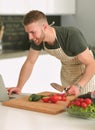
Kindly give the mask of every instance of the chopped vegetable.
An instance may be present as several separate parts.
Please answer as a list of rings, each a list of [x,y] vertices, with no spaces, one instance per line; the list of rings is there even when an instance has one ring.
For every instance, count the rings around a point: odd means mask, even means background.
[[[43,99],[44,95],[34,94],[33,94],[29,96],[28,100],[31,101],[39,101],[42,97]]]

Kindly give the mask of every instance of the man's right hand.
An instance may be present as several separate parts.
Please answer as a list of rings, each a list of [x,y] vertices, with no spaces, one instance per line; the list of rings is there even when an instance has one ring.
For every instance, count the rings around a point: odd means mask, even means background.
[[[7,88],[8,94],[10,95],[14,93],[17,94],[21,93],[21,89],[17,87],[9,87],[11,88]]]

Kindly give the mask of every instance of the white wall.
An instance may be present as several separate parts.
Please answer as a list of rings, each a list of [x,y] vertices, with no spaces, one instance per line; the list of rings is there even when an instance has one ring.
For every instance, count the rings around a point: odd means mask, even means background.
[[[30,78],[27,82],[23,88],[23,91],[21,92],[33,93],[33,92],[50,91],[55,91],[55,92],[57,91],[53,89],[50,85],[51,82],[55,82],[60,84],[60,69],[61,65],[59,61],[60,60],[58,60],[54,57],[47,54],[45,55],[40,55],[36,63],[32,74]],[[26,58],[26,56],[22,57],[16,58],[13,58],[0,60],[0,74],[3,76],[6,88],[7,87],[11,87],[16,86],[19,74],[21,67],[24,62]]]
[[[88,44],[89,44],[95,48],[95,0],[76,0],[76,13],[75,15],[63,16],[62,17],[62,25],[67,26],[75,26],[79,28],[83,33],[85,37],[87,40]]]

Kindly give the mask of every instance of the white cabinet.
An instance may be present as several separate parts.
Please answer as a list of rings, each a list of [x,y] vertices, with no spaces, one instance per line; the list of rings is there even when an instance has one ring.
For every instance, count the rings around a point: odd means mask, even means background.
[[[39,10],[45,13],[47,12],[47,4],[48,0],[28,0],[29,3],[28,8],[29,6],[29,10]],[[52,0],[50,0],[50,1],[51,1]]]
[[[14,15],[21,14],[21,15],[26,13],[28,11],[29,7],[28,7],[30,3],[27,2],[27,0],[0,0],[0,15]]]
[[[75,0],[51,0],[51,2],[47,2],[47,14],[51,14],[54,15],[52,14],[58,15],[56,14],[63,15],[68,14],[66,15],[71,14],[75,14],[75,7],[76,3],[75,5]],[[50,0],[46,0],[48,1]]]
[[[27,0],[29,1],[25,0],[10,0],[8,1],[4,0],[0,0],[0,14],[24,14],[31,10],[32,10],[36,9],[44,12],[45,14],[50,15],[60,15],[71,14],[75,14],[75,10],[76,0]]]
[[[31,5],[30,3],[30,9],[35,9],[40,10],[47,14],[48,15],[58,15],[71,14],[75,14],[75,7],[76,3],[75,5],[75,0],[39,0],[39,3],[38,0],[32,0],[30,1]]]

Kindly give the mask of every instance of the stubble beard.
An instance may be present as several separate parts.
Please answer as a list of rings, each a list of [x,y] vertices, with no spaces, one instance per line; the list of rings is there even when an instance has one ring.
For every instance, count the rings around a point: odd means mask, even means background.
[[[45,37],[45,34],[42,30],[40,38],[37,38],[34,42],[37,44],[35,45],[39,45],[44,41]]]

